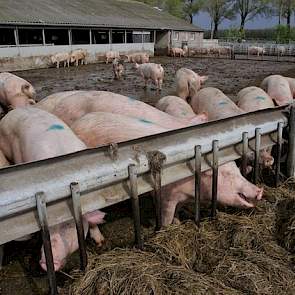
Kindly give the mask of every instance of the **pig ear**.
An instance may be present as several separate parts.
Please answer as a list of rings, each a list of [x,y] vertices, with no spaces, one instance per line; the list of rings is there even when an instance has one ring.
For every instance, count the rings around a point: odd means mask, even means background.
[[[104,223],[104,221],[105,213],[99,210],[98,210],[91,212],[84,215],[83,216],[89,224],[94,225]]]
[[[201,83],[204,83],[207,79],[208,81],[209,76],[201,76],[200,79]]]

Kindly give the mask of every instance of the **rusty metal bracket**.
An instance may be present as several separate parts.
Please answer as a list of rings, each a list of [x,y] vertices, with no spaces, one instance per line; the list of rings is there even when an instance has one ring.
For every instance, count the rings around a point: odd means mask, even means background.
[[[248,132],[243,132],[242,137],[243,138],[242,141],[242,174],[245,178],[247,174],[248,157],[249,143]]]
[[[277,148],[276,160],[275,169],[275,186],[278,187],[280,182],[280,166],[282,150],[283,136],[283,130],[284,126],[283,122],[279,122],[278,125],[277,142],[276,148]]]
[[[213,149],[212,147],[213,153],[213,159],[212,168],[213,172],[212,185],[212,205],[211,218],[214,219],[216,218],[217,201],[218,187],[218,171],[219,161],[218,157],[219,147],[219,142],[218,140],[214,140],[212,146],[213,144]]]
[[[194,175],[195,179],[195,222],[198,227],[200,226],[200,208],[201,188],[201,160],[202,162],[201,146],[199,145],[197,146],[195,146],[195,157],[194,155],[195,163]]]
[[[261,137],[261,130],[260,128],[256,128],[255,131],[255,154],[254,171],[254,184],[258,184],[259,178],[259,165],[260,155]]]

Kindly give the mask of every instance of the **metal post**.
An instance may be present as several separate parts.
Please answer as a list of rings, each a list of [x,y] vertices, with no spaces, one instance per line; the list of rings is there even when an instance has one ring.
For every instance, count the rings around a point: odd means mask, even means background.
[[[92,31],[90,28],[89,33],[90,42],[89,42],[91,46],[92,44]]]
[[[283,136],[282,138],[283,132],[284,123],[283,122],[279,122],[281,123],[278,123],[277,144],[277,153],[275,171],[275,186],[277,187],[279,186],[280,178],[280,166],[281,156],[282,146],[282,142]]]
[[[255,131],[255,155],[254,172],[254,184],[257,184],[259,180],[259,162],[260,154],[261,136],[261,130],[260,128],[256,128]]]
[[[290,111],[289,124],[289,142],[288,147],[289,147],[287,163],[287,176],[290,177],[294,177],[295,175],[295,106],[294,103],[291,107]]]
[[[155,186],[155,196],[156,214],[156,230],[160,230],[162,227],[162,222],[161,205],[162,200],[161,179],[161,171],[157,171],[154,176]]]
[[[198,227],[200,226],[200,207],[201,187],[201,146],[199,145],[197,146],[195,146],[195,152],[194,150],[195,158],[195,222]]]
[[[43,46],[47,45],[46,44],[45,34],[45,30],[43,28],[42,30],[42,34],[43,42]]]
[[[132,165],[129,165],[128,169],[130,184],[131,197],[133,216],[134,226],[135,236],[135,240],[136,246],[140,249],[144,248],[143,247],[143,243],[141,237],[140,216],[140,212],[138,194],[137,170],[135,164],[130,164]]]
[[[0,245],[0,271],[2,268],[4,254],[4,245]]]
[[[213,163],[212,167],[213,171],[212,188],[212,207],[211,216],[214,220],[216,218],[217,200],[217,194],[218,176],[218,156],[219,146],[219,142],[218,140],[214,140],[213,143]]]
[[[248,142],[249,144],[248,136],[248,132],[244,132],[242,136],[243,140],[242,143],[243,144],[242,149],[242,174],[245,178],[247,174],[248,156]]]
[[[81,198],[79,184],[76,182],[74,182],[70,184],[72,199],[74,218],[76,226],[78,240],[80,257],[80,268],[83,272],[84,271],[87,265],[87,255],[85,241],[85,234],[83,225],[83,221],[81,205],[80,196]]]
[[[44,250],[45,254],[47,270],[47,272],[49,283],[50,292],[48,292],[52,295],[58,294],[57,289],[55,272],[54,267],[53,257],[49,230],[47,218],[46,201],[46,196],[44,192],[39,192],[35,194],[37,205],[37,210],[40,224],[43,243]]]

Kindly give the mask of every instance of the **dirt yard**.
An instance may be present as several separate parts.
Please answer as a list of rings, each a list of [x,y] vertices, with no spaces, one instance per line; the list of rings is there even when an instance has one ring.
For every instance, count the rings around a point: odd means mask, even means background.
[[[126,74],[123,81],[113,81],[111,64],[92,64],[86,66],[56,69],[55,68],[16,72],[16,74],[31,82],[36,88],[39,100],[55,92],[70,90],[105,90],[115,92],[144,101],[154,105],[160,97],[174,93],[174,82],[175,72],[182,67],[188,67],[202,75],[208,75],[210,79],[206,82],[206,86],[218,87],[233,99],[239,90],[250,85],[259,85],[264,77],[271,74],[281,74],[295,77],[295,64],[286,62],[236,61],[219,59],[202,59],[192,58],[174,59],[166,57],[152,58],[152,62],[161,63],[165,70],[165,79],[162,92],[158,94],[155,89],[143,90],[143,82],[131,64],[126,64]],[[46,295],[48,290],[46,273],[42,272],[38,264],[41,242],[40,235],[36,234],[33,239],[27,242],[12,242],[5,245],[4,267],[0,272],[0,294],[11,295]],[[102,249],[96,249],[92,241],[88,238],[88,251],[98,253],[106,252],[117,247],[133,246],[133,228],[130,204],[126,202],[104,210],[108,213],[106,224],[101,227],[107,241]],[[63,272],[57,273],[58,287],[62,294],[67,294],[69,284],[73,282],[75,271],[79,266],[79,256],[76,252],[71,258]],[[153,207],[148,196],[141,199],[141,210],[143,231],[145,236],[150,236],[154,227],[154,220]],[[187,217],[187,212],[183,211],[181,216]],[[260,292],[251,292],[248,294],[257,294]],[[238,288],[230,284],[225,284],[228,286]],[[217,294],[231,294],[226,292]],[[108,293],[96,293],[100,294],[110,294]],[[241,214],[238,211],[237,216]]]
[[[137,73],[132,64],[125,64],[126,71],[125,76],[123,81],[119,81],[113,80],[112,69],[112,64],[93,64],[84,66],[55,69],[56,68],[16,72],[14,73],[29,81],[35,86],[39,100],[55,92],[70,90],[101,90],[114,92],[138,99],[151,104],[155,104],[159,98],[174,93],[175,89],[174,82],[176,71],[183,66],[191,69],[202,75],[208,75],[209,79],[205,85],[219,88],[233,99],[237,92],[243,88],[251,85],[259,85],[264,77],[273,74],[281,74],[295,76],[295,63],[281,62],[276,62],[250,61],[244,60],[234,61],[226,59],[216,59],[208,58],[204,59],[194,58],[184,58],[156,57],[151,59],[151,62],[160,63],[164,66],[165,74],[163,89],[159,95],[154,88],[143,89],[143,81]]]

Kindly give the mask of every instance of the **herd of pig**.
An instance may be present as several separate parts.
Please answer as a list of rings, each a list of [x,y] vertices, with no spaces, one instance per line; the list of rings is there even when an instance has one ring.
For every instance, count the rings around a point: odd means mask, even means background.
[[[0,167],[41,160],[107,144],[116,143],[154,134],[233,116],[244,113],[291,103],[295,94],[295,79],[277,75],[269,76],[262,82],[261,87],[247,87],[238,93],[237,105],[217,88],[202,88],[202,84],[209,78],[205,76],[201,76],[187,68],[182,68],[177,71],[175,80],[177,96],[167,96],[160,99],[155,107],[129,97],[106,91],[70,91],[55,93],[35,103],[36,94],[33,86],[25,80],[10,73],[0,73],[0,102],[7,114],[0,120]],[[235,162],[231,162],[220,166],[218,182],[218,201],[220,205],[242,208],[252,208],[263,196],[263,189],[254,185],[241,175],[240,171]],[[194,190],[194,180],[192,176],[164,187],[162,197],[162,222],[164,226],[173,223],[176,207],[186,201],[193,200]],[[50,229],[55,271],[59,270],[65,265],[67,257],[79,248],[74,222],[56,226]],[[83,215],[83,223],[86,230],[99,246],[104,239],[97,225],[103,222],[104,213],[99,210]],[[201,199],[204,204],[210,202],[211,196],[212,171],[202,172],[201,183]],[[269,168],[274,162],[270,150],[263,150],[261,154],[261,164]],[[41,250],[40,266],[46,271],[45,251]]]

